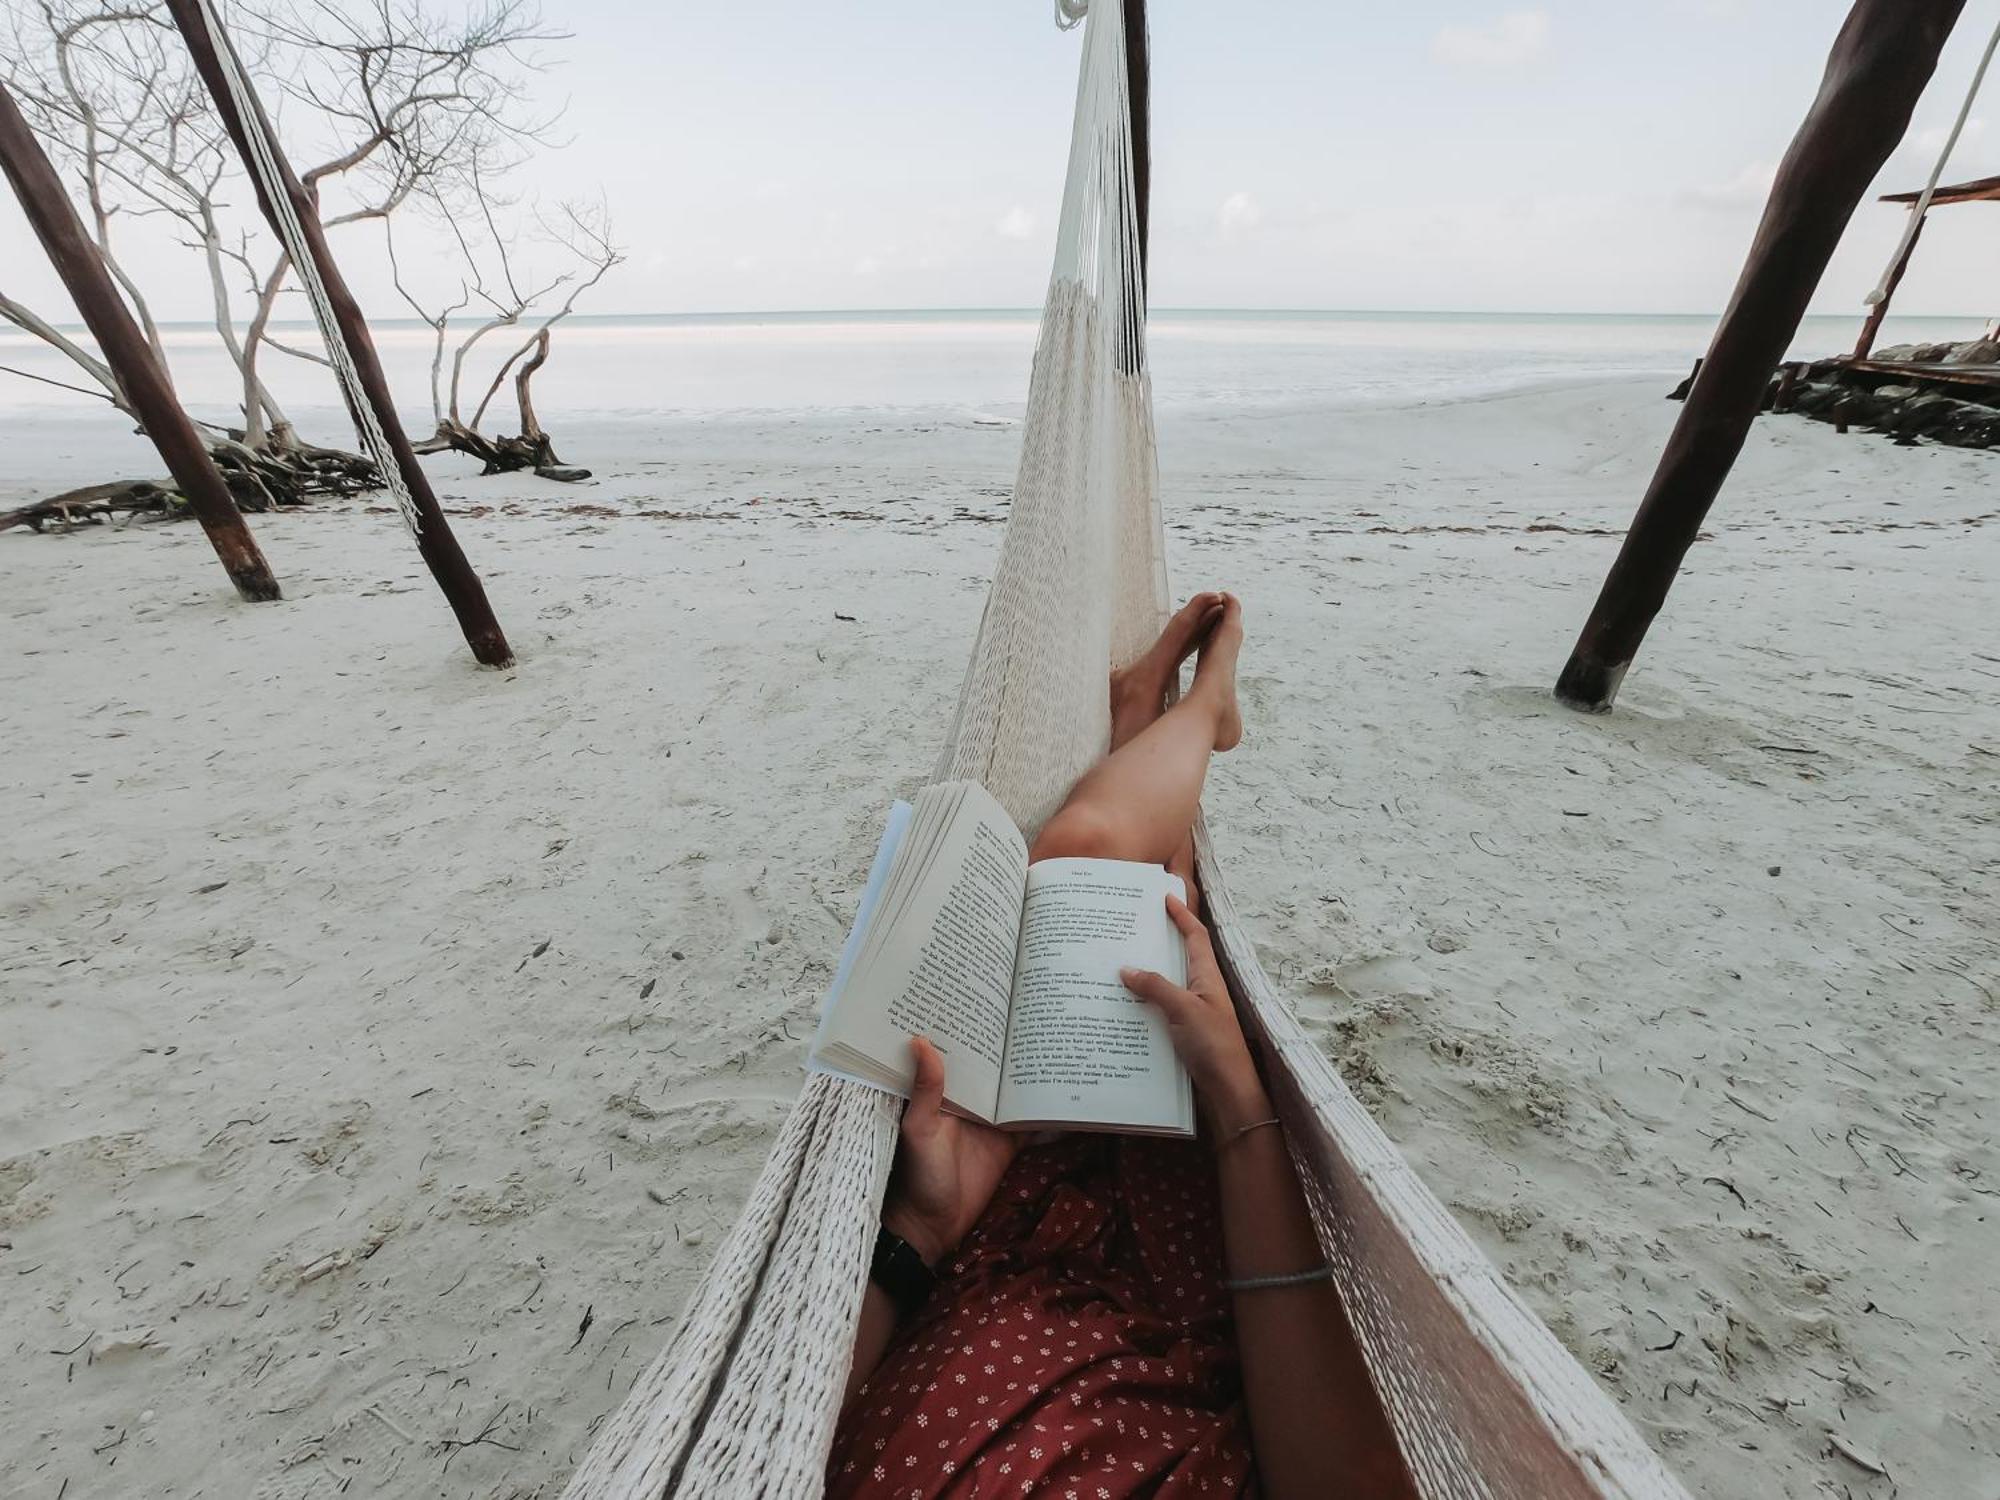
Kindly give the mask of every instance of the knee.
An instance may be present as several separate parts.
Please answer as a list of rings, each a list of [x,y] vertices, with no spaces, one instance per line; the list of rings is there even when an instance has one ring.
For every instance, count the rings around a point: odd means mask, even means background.
[[[1120,857],[1118,832],[1111,821],[1099,810],[1087,805],[1065,805],[1045,824],[1030,848],[1030,863],[1053,858],[1073,857],[1114,859]]]

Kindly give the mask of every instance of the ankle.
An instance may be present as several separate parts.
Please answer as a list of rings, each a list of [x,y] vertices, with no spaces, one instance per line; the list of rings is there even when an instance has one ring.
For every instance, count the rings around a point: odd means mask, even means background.
[[[1228,695],[1217,687],[1213,680],[1198,673],[1189,687],[1179,700],[1179,704],[1184,705],[1211,718],[1220,719],[1228,707]]]
[[[1111,696],[1114,717],[1123,713],[1144,714],[1156,717],[1164,705],[1167,684],[1160,674],[1148,670],[1142,665],[1134,665],[1113,677]]]

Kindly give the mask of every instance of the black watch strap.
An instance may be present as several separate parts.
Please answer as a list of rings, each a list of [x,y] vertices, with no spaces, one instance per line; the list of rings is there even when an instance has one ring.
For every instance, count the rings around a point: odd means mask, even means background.
[[[885,1227],[879,1227],[868,1278],[887,1293],[902,1319],[911,1316],[923,1305],[936,1285],[937,1278],[918,1252],[906,1241]]]

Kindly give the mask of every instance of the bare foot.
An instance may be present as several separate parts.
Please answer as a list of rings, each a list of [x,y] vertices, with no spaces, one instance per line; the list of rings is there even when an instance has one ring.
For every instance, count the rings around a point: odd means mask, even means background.
[[[1242,739],[1243,729],[1236,689],[1237,660],[1245,637],[1241,601],[1231,594],[1222,594],[1223,608],[1204,638],[1188,698],[1206,703],[1216,715],[1215,751],[1220,752],[1234,748]]]
[[[1195,594],[1169,621],[1152,647],[1129,665],[1110,674],[1110,691],[1115,743],[1121,738],[1117,730],[1125,729],[1124,739],[1158,717],[1163,710],[1165,696],[1183,661],[1196,649],[1211,626],[1221,617],[1225,595],[1213,591]]]

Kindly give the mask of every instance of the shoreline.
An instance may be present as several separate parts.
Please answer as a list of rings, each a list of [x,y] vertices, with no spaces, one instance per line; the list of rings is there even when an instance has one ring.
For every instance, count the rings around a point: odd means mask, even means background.
[[[538,407],[557,433],[615,411],[648,422],[660,411],[815,414],[964,409],[1018,412],[1025,402],[1037,324],[1031,316],[952,313],[768,315],[744,322],[726,315],[582,318],[567,326],[536,386]],[[1568,316],[1350,314],[1298,315],[1220,310],[1185,316],[1162,313],[1150,325],[1155,404],[1163,416],[1237,408],[1353,409],[1536,389],[1570,380],[1613,381],[1640,375],[1678,384],[1708,342],[1711,320],[1662,315]],[[225,425],[237,420],[241,378],[210,331],[190,326],[168,336],[175,384],[193,411]],[[344,414],[320,368],[283,358],[261,372],[300,428],[336,445],[351,442]],[[380,325],[377,345],[412,430],[428,432],[429,336],[423,327]],[[87,402],[0,372],[0,401],[19,415],[80,421],[96,409]],[[1854,330],[1847,318],[1830,314],[1804,323],[1787,357],[1817,359],[1850,346]],[[73,373],[53,351],[0,332],[0,364],[59,382]],[[1978,331],[1971,323],[1891,318],[1882,337],[1936,340]],[[118,427],[108,411],[99,413],[101,433]]]

